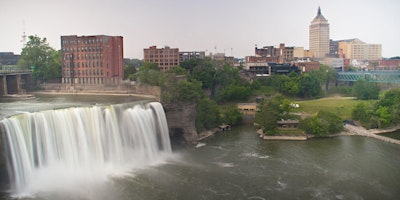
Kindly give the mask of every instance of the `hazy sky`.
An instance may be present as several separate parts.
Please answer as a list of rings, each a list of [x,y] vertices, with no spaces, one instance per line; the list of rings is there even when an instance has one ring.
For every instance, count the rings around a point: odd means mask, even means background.
[[[20,55],[22,45],[21,41],[24,28],[27,35],[36,35],[42,38],[46,37],[51,47],[60,50],[60,35],[118,35],[124,37],[124,58],[143,58],[143,49],[155,45],[162,47],[167,45],[185,51],[225,52],[229,56],[241,57],[254,54],[254,48],[256,44],[260,47],[284,43],[288,46],[300,46],[308,49],[308,32],[310,23],[317,13],[318,6],[320,6],[323,14],[330,24],[330,38],[336,40],[343,39],[358,38],[365,42],[382,44],[382,53],[384,57],[400,56],[400,0],[266,0],[62,0],[0,0],[0,52],[13,52]]]

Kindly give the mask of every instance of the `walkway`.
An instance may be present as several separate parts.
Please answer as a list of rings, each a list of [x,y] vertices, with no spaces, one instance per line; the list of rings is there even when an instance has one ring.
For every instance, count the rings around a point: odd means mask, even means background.
[[[380,140],[387,142],[396,144],[400,144],[400,140],[395,139],[378,135],[377,134],[377,133],[390,132],[395,131],[395,129],[391,130],[384,130],[380,131],[372,130],[366,130],[365,128],[357,126],[354,126],[346,124],[345,127],[344,125],[345,130],[351,134],[357,135],[374,138]]]
[[[361,79],[365,80],[369,82],[388,83],[400,83],[400,71],[398,70],[375,70],[373,71],[367,71],[347,72],[338,72],[338,74],[336,78],[337,81],[348,81],[353,82],[358,80]]]

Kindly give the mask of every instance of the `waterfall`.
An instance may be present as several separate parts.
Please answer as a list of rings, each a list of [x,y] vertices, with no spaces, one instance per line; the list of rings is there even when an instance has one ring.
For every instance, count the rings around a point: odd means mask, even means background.
[[[50,188],[63,187],[68,184],[73,184],[77,180],[103,178],[117,171],[126,171],[136,167],[143,167],[161,161],[171,153],[171,149],[166,118],[161,103],[153,102],[145,105],[138,104],[134,105],[115,105],[101,107],[97,106],[82,108],[72,108],[57,110],[50,110],[32,113],[25,113],[2,120],[6,141],[9,165],[9,171],[13,191],[18,194],[25,193],[33,193]]]

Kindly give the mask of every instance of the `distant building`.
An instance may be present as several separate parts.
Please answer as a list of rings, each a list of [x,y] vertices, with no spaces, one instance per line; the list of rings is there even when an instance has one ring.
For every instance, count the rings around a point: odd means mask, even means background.
[[[255,60],[259,60],[263,62],[276,62],[281,64],[290,62],[294,60],[295,48],[296,47],[285,47],[285,43],[280,43],[279,47],[269,46],[263,46],[265,47],[258,49],[260,48],[255,47],[255,54],[254,58],[249,57],[249,59]],[[256,58],[259,57],[261,58]]]
[[[267,62],[255,62],[253,63],[247,62],[243,64],[243,70],[245,70],[250,74],[253,76],[270,76],[271,74],[271,68]]]
[[[17,64],[20,58],[20,55],[16,55],[12,52],[0,52],[0,66],[14,65],[18,65]]]
[[[340,40],[336,42],[338,42],[338,46],[339,54],[343,54],[344,59],[357,60],[381,60],[382,58],[382,45],[380,44],[369,44],[362,41],[358,39],[350,39],[348,40]]]
[[[268,63],[271,69],[271,71],[270,69],[271,75],[277,75],[279,74],[284,75],[288,75],[292,72],[294,72],[298,74],[300,73],[300,68],[294,65],[285,64],[273,63]]]
[[[117,36],[97,35],[93,36],[80,36],[72,35],[70,36],[61,36],[62,71],[62,83],[69,84],[117,84],[121,83],[124,77],[124,72],[123,68],[124,64],[123,57],[123,36]]]
[[[317,16],[314,18],[309,27],[309,46],[310,50],[313,54],[313,58],[319,59],[323,59],[330,51],[329,46],[330,48],[329,31],[329,23],[321,13],[321,9],[319,7],[318,9]]]
[[[336,58],[328,57],[324,59],[324,64],[330,67],[337,69],[339,71],[343,71],[344,69],[344,59],[342,58]]]
[[[381,60],[375,61],[378,63],[378,67],[379,69],[392,70],[400,70],[400,59],[388,59],[386,60]]]
[[[274,62],[278,63],[279,59],[278,57],[266,57],[250,56],[246,56],[245,58],[245,62],[248,63],[263,63]]]
[[[230,64],[228,65],[234,66],[235,62],[235,60],[233,56],[226,56],[226,54],[224,53],[213,53],[215,54],[210,53],[208,57],[209,57],[213,60],[218,61],[220,62],[218,62],[221,67],[225,64]]]
[[[330,40],[329,45],[329,54],[332,55],[336,55],[338,58],[339,54],[339,50],[338,41]]]
[[[314,70],[319,70],[320,68],[320,63],[318,62],[312,61],[314,62],[308,61],[304,62],[296,62],[295,65],[296,66],[300,69],[302,73],[306,73]]]
[[[175,66],[179,66],[180,62],[180,59],[179,48],[171,48],[167,46],[163,48],[157,48],[156,46],[152,46],[147,49],[144,49],[144,61],[147,62],[156,63],[161,71],[166,71],[170,69]]]
[[[180,63],[183,62],[193,59],[204,59],[205,57],[205,52],[203,51],[186,51],[184,52],[179,52]]]
[[[294,47],[293,56],[295,58],[302,58],[306,57],[305,54],[305,52],[304,47]]]

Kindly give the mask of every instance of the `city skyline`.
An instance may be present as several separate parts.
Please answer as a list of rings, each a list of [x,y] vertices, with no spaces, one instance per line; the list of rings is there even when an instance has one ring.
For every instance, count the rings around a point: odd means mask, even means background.
[[[400,28],[395,21],[400,18],[400,14],[396,11],[400,6],[400,2],[393,0],[374,1],[370,0],[365,1],[357,0],[348,1],[340,0],[336,1],[322,0],[311,2],[307,0],[293,1],[266,1],[256,0],[250,1],[230,0],[212,1],[208,0],[198,1],[190,1],[176,0],[172,2],[165,0],[135,1],[126,2],[121,0],[112,1],[75,1],[58,1],[42,0],[25,2],[21,0],[3,0],[0,4],[0,25],[2,29],[0,40],[0,52],[13,52],[19,55],[23,46],[21,42],[23,31],[28,35],[36,35],[42,38],[46,37],[51,47],[55,49],[60,49],[60,37],[64,35],[101,35],[122,36],[124,40],[124,57],[143,59],[143,49],[152,46],[177,48],[181,51],[206,51],[206,53],[226,53],[226,55],[242,58],[248,55],[254,55],[255,44],[259,47],[284,43],[288,46],[296,46],[308,49],[308,31],[309,25],[317,13],[317,8],[321,7],[322,13],[329,22],[330,26],[330,39],[337,40],[357,38],[368,43],[382,44],[382,57],[400,56],[399,48],[400,42],[396,39],[400,33]]]

